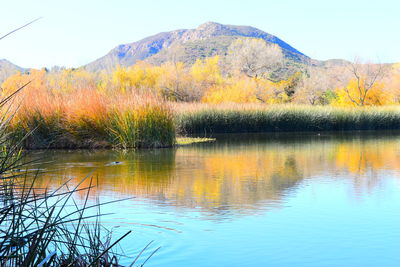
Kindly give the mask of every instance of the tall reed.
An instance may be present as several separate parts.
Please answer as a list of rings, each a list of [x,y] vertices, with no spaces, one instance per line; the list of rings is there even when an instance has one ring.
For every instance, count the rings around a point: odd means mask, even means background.
[[[133,147],[144,148],[167,147],[173,145],[175,141],[175,129],[173,113],[167,104],[161,102],[158,103],[148,98],[145,100],[141,99],[139,103],[136,98],[130,100],[130,97],[122,96],[119,101],[120,105],[114,107],[111,111],[108,123],[108,127],[111,139],[110,141],[114,146],[126,148]]]
[[[66,92],[30,87],[19,96],[14,102],[20,104],[19,110],[10,126],[10,131],[14,136],[21,137],[31,133],[24,142],[24,148],[78,148],[117,147],[122,148],[165,147],[172,146],[175,141],[175,128],[171,109],[164,101],[151,94],[140,94],[132,91],[123,93],[109,92],[102,92],[93,88],[79,89]]]
[[[319,106],[277,105],[237,104],[214,105],[194,104],[189,105],[175,105],[177,130],[181,134],[200,134],[225,133],[248,132],[274,132],[313,131],[335,131],[358,130],[393,130],[400,129],[400,107],[394,106],[380,107],[346,108]]]
[[[75,267],[88,266],[121,266],[118,262],[123,255],[115,249],[115,245],[130,232],[117,239],[112,238],[111,232],[101,227],[99,219],[100,215],[100,206],[107,203],[88,204],[89,195],[94,185],[93,179],[87,177],[71,188],[67,180],[59,187],[53,190],[46,188],[40,188],[36,186],[36,180],[38,173],[29,171],[29,167],[32,163],[24,162],[24,152],[21,140],[14,139],[8,128],[16,114],[9,114],[10,109],[3,106],[7,101],[0,101],[0,110],[4,111],[3,115],[0,120],[0,266],[71,266]],[[46,117],[45,113],[35,114],[29,117],[40,122],[46,120],[51,121],[58,125],[59,121],[52,116]],[[74,199],[74,194],[87,192],[82,205],[78,205]],[[146,263],[156,250],[143,261]],[[88,185],[84,185],[84,180],[89,180]],[[141,253],[131,265],[135,264]],[[44,130],[45,134],[50,133]]]
[[[29,163],[24,162],[23,147],[24,141],[34,138],[41,143],[47,143],[56,141],[59,133],[63,137],[63,120],[67,117],[63,99],[55,92],[35,90],[33,94],[28,94],[20,103],[21,112],[16,113],[16,109],[12,102],[24,88],[31,84],[33,80],[28,80],[22,85],[18,85],[9,95],[2,93],[4,98],[0,98],[0,266],[70,266],[74,267],[87,266],[119,266],[118,261],[119,254],[111,251],[120,240],[130,233],[130,231],[112,243],[110,231],[103,239],[103,231],[98,219],[101,214],[89,215],[85,211],[95,208],[99,208],[101,204],[88,206],[88,198],[93,184],[91,179],[88,187],[80,187],[85,179],[72,189],[68,185],[68,181],[58,188],[52,191],[34,186],[38,173],[32,173],[27,170],[21,174],[21,169],[26,169]],[[78,206],[74,200],[73,195],[80,191],[87,191],[83,206]],[[0,40],[13,33],[33,23],[37,19],[0,37]],[[139,254],[130,266],[134,265],[148,245]],[[95,223],[91,224],[85,220],[95,218]],[[157,249],[140,265],[143,266]],[[74,209],[68,211],[66,207],[72,204]],[[34,127],[35,136],[33,134],[32,127]]]

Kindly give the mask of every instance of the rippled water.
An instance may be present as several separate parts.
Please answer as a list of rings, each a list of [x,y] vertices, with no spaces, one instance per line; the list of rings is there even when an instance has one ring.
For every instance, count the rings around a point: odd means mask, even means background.
[[[193,145],[180,148],[126,152],[118,151],[50,151],[34,153],[33,158],[43,158],[39,168],[46,170],[39,182],[43,185],[59,186],[68,178],[77,183],[91,172],[98,182],[90,201],[98,199],[102,202],[129,197],[135,198],[104,206],[101,211],[115,213],[102,218],[103,225],[114,227],[115,237],[129,230],[135,232],[122,242],[126,254],[133,257],[150,241],[155,240],[150,249],[161,248],[145,266],[400,266],[400,133],[380,133],[316,134],[242,135],[219,136],[215,143]]]

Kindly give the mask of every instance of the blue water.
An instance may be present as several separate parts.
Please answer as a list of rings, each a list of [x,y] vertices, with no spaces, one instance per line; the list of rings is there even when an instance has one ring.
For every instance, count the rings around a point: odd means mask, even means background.
[[[41,182],[56,186],[68,177],[73,177],[77,181],[91,171],[98,180],[92,201],[98,197],[101,202],[129,197],[134,198],[104,206],[102,212],[114,214],[103,217],[102,223],[111,229],[116,238],[130,229],[134,232],[120,243],[127,257],[121,258],[121,262],[128,265],[148,242],[155,240],[137,262],[141,263],[158,247],[162,247],[147,261],[146,266],[400,266],[400,135],[396,133],[353,134],[250,135],[220,136],[215,143],[200,144],[170,149],[124,152],[112,151],[70,151],[38,152],[34,157],[45,157],[47,162],[40,166],[47,171]]]

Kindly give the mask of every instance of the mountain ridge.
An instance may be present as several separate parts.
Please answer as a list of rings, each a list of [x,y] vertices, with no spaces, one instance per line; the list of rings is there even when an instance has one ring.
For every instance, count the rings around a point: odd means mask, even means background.
[[[257,38],[262,39],[267,42],[279,45],[282,49],[286,57],[291,59],[296,62],[319,67],[329,67],[347,64],[347,60],[339,59],[317,60],[309,57],[284,41],[273,35],[251,26],[247,26],[224,24],[213,22],[206,22],[193,29],[179,29],[165,32],[161,32],[132,43],[121,44],[111,49],[109,53],[87,64],[76,68],[83,68],[89,71],[95,72],[104,70],[111,71],[118,65],[126,67],[135,64],[137,61],[144,60],[150,63],[158,65],[168,61],[181,61],[190,64],[194,63],[198,58],[202,59],[210,56],[226,54],[229,46],[234,40],[244,37]],[[9,76],[19,71],[25,71],[29,69],[18,66],[5,59],[0,59],[0,84]]]
[[[19,71],[24,71],[25,69],[19,66],[14,64],[6,59],[0,59],[0,84],[8,77],[18,72]]]
[[[167,32],[162,32],[145,38],[135,42],[118,45],[105,55],[83,66],[86,70],[93,71],[106,70],[110,71],[118,65],[126,67],[131,65],[140,60],[148,60],[153,63],[159,64],[169,60],[173,53],[179,53],[183,55],[179,60],[188,63],[193,63],[193,59],[209,56],[220,53],[225,53],[230,43],[238,38],[246,37],[263,39],[265,42],[279,45],[282,49],[286,57],[293,59],[295,61],[302,62],[310,60],[310,58],[284,41],[273,35],[251,26],[246,26],[223,24],[212,22],[206,22],[193,29],[180,29]],[[192,48],[195,47],[192,51],[193,55],[186,56],[183,50]],[[176,51],[168,51],[169,48],[174,48]],[[225,42],[218,42],[221,38]]]

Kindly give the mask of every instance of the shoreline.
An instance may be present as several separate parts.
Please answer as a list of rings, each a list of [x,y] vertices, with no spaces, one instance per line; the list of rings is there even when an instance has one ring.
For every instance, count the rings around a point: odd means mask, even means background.
[[[172,107],[164,107],[162,111],[155,106],[146,106],[143,113],[139,109],[135,112],[141,112],[141,117],[122,114],[114,114],[113,121],[104,120],[96,124],[88,117],[83,117],[81,121],[65,121],[62,114],[56,119],[40,117],[34,117],[27,123],[21,125],[17,119],[13,124],[17,126],[8,128],[9,133],[17,139],[26,136],[23,142],[23,147],[28,150],[47,149],[145,149],[175,147],[196,143],[214,141],[215,134],[258,133],[299,133],[306,132],[310,133],[364,131],[391,131],[400,130],[400,107],[396,106],[353,108],[346,108],[327,106],[264,105],[255,105],[237,104],[221,105],[193,104],[189,103]]]
[[[262,138],[267,138],[272,141],[275,140],[297,140],[299,136],[313,138],[317,137],[323,138],[330,137],[334,138],[363,137],[369,137],[379,135],[391,135],[400,136],[400,129],[396,130],[389,130],[356,130],[334,131],[319,131],[321,132],[314,131],[280,132],[251,132],[229,133],[218,133],[210,137],[182,136],[176,138],[181,141],[171,146],[147,148],[129,148],[125,149],[109,147],[87,147],[65,148],[59,147],[24,149],[28,151],[45,151],[49,150],[72,151],[107,151],[112,150],[116,151],[127,150],[134,150],[141,151],[167,149],[176,149],[182,147],[199,144],[212,143],[222,140],[223,141],[228,139],[235,140],[238,138],[245,140],[245,139]]]

